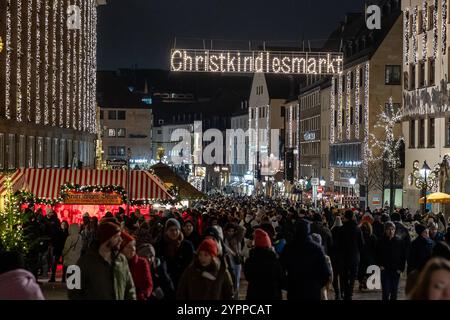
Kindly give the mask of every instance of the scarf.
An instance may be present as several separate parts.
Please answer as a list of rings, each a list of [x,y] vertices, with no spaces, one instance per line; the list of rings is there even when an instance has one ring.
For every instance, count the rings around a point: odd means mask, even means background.
[[[164,250],[164,256],[172,259],[176,257],[179,249],[184,238],[183,234],[180,231],[179,236],[176,240],[174,240],[170,239],[167,235],[168,234],[164,234],[164,245],[165,243]]]

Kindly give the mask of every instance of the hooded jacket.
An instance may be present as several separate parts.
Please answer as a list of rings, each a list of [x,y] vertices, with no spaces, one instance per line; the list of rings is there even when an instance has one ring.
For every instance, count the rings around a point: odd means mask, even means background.
[[[321,289],[326,285],[329,280],[331,275],[331,271],[327,263],[323,249],[310,238],[310,223],[303,219],[297,222],[293,242],[287,245],[285,250],[282,254],[281,259],[282,264],[287,274],[287,282],[288,300],[321,300]]]
[[[44,298],[40,288],[36,281],[34,275],[26,270],[22,269],[16,269],[0,274],[0,300],[44,300]]]
[[[83,246],[83,242],[82,237],[79,233],[79,228],[78,224],[71,224],[69,227],[69,235],[66,240],[62,254],[63,254],[63,258],[64,266],[68,266],[76,264],[80,257]]]

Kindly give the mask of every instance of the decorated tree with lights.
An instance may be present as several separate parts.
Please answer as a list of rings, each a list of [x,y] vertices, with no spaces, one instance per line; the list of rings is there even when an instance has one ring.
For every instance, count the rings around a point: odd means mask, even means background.
[[[392,101],[392,97],[390,97],[385,109],[380,112],[375,128],[381,128],[385,134],[385,138],[381,140],[377,138],[374,134],[371,134],[371,155],[370,159],[372,162],[377,161],[382,161],[383,169],[387,171],[389,175],[390,201],[390,213],[393,213],[394,203],[394,187],[395,181],[400,177],[401,157],[401,151],[404,141],[404,137],[396,137],[394,131],[398,123],[400,123],[403,117],[403,110],[399,107],[396,111]]]
[[[4,198],[4,210],[0,214],[0,239],[4,250],[9,251],[16,251],[24,253],[28,252],[28,247],[23,227],[25,223],[25,219],[20,210],[20,205],[18,197],[14,194],[10,177],[8,177],[5,182],[6,190],[6,194]]]

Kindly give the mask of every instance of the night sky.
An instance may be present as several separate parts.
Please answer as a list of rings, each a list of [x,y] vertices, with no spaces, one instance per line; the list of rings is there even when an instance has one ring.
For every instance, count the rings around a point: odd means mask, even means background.
[[[364,10],[364,0],[164,0],[107,0],[108,5],[99,7],[98,33],[98,70],[110,70],[120,68],[128,68],[136,65],[140,68],[153,68],[168,69],[169,52],[176,36],[178,47],[198,47],[203,41],[194,39],[222,39],[235,42],[219,42],[231,49],[245,49],[249,40],[257,41],[266,40],[268,45],[298,46],[302,39],[311,40],[311,46],[319,45],[344,18],[346,12],[358,12]]]

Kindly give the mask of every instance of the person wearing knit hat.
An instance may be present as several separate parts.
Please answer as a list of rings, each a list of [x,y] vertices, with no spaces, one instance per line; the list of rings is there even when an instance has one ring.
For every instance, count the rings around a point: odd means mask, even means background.
[[[174,218],[171,218],[167,220],[165,224],[165,230],[170,229],[168,228],[174,227],[179,230],[181,230],[181,226],[179,221]]]
[[[233,297],[233,284],[231,276],[226,267],[217,257],[218,251],[217,245],[214,239],[208,238],[201,243],[194,258],[193,262],[183,273],[179,282],[176,296],[177,300],[231,300]]]
[[[427,227],[426,227],[420,223],[415,225],[415,230],[418,236],[428,237],[428,231]]]
[[[259,228],[254,231],[254,241],[255,247],[260,248],[271,248],[272,246],[271,240],[267,232],[260,228]]]
[[[90,247],[86,253],[77,262],[81,272],[81,289],[72,289],[68,291],[69,299],[74,300],[136,300],[136,292],[133,280],[126,257],[119,252],[121,246],[122,240],[120,227],[117,224],[110,222],[99,223],[97,230],[97,244]]]
[[[245,261],[243,267],[243,272],[248,283],[246,299],[249,300],[282,300],[283,274],[282,267],[272,246],[269,235],[261,227],[254,230],[254,241],[255,247],[250,250],[249,256]]]
[[[150,264],[148,260],[142,257],[139,257],[136,253],[136,243],[135,238],[130,235],[126,232],[121,233],[122,240],[121,249],[121,253],[127,258],[129,267],[133,280],[136,290],[136,294],[137,300],[146,300],[150,298],[153,288],[153,283],[151,274],[150,269]]]

